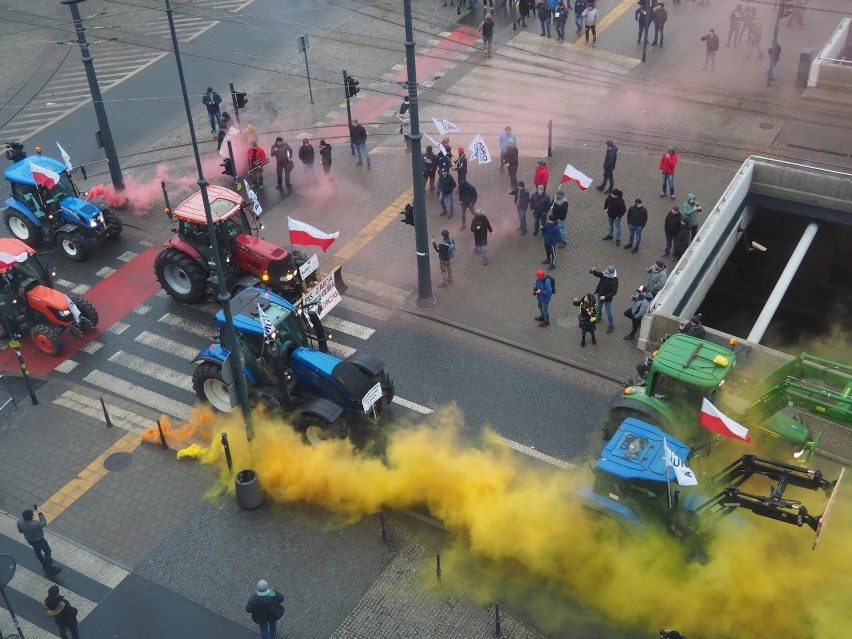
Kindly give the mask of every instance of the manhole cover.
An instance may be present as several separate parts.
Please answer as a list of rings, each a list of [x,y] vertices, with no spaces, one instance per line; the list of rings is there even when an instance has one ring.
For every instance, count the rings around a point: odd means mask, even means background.
[[[104,467],[109,471],[119,471],[123,470],[129,466],[132,460],[132,455],[125,452],[120,452],[109,455],[104,462]]]
[[[764,122],[759,124],[759,128],[767,130],[770,129],[774,128],[774,126],[772,123]]]

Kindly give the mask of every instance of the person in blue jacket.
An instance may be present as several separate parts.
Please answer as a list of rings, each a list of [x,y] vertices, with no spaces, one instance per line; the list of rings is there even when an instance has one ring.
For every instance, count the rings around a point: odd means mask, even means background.
[[[539,322],[539,327],[546,327],[550,325],[549,318],[548,306],[552,296],[552,287],[550,279],[546,276],[544,271],[540,269],[536,272],[536,280],[533,286],[533,294],[537,299],[539,311],[540,314],[533,319]]]
[[[561,240],[560,230],[555,217],[550,214],[542,230],[544,245],[546,254],[546,258],[541,264],[549,264],[548,270],[554,270],[556,266],[556,246]]]

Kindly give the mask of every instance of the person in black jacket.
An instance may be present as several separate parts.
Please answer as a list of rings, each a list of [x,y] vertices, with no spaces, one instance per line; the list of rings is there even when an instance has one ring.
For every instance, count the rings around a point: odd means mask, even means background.
[[[474,207],[478,198],[477,192],[474,186],[465,180],[460,180],[458,186],[458,197],[461,205],[462,219],[461,225],[459,230],[464,230],[466,226],[466,212],[468,208],[473,218],[474,214]]]
[[[282,190],[282,173],[283,175],[283,180],[289,192],[292,192],[292,187],[290,179],[290,175],[294,166],[292,161],[293,155],[293,150],[279,135],[270,149],[270,155],[276,159],[277,190]]]
[[[652,19],[654,26],[654,39],[652,43],[652,47],[659,43],[660,48],[664,46],[664,26],[667,21],[668,16],[667,11],[664,7],[664,3],[660,2],[653,10]]]
[[[462,147],[458,147],[458,156],[454,163],[457,174],[459,185],[466,180],[468,169],[468,159],[465,153],[465,149]]]
[[[611,307],[613,297],[617,294],[619,282],[615,265],[611,265],[602,271],[595,267],[590,268],[590,273],[600,279],[594,293],[598,299],[598,310],[597,314],[599,319],[604,309],[606,311],[608,322],[607,334],[614,331],[614,325]]]
[[[442,210],[441,216],[445,216],[448,212],[445,202],[449,198],[449,214],[448,219],[452,219],[454,215],[454,197],[453,192],[457,185],[452,175],[447,171],[441,171],[438,182],[439,200]]]
[[[526,214],[530,204],[530,194],[523,181],[518,181],[517,191],[515,195],[516,201],[516,208],[519,219],[519,225],[518,230],[522,236],[527,234],[527,218]]]
[[[246,612],[251,614],[252,621],[258,624],[260,628],[261,639],[274,639],[277,628],[277,622],[284,615],[284,609],[281,604],[284,599],[283,594],[273,591],[266,580],[257,581],[256,593],[251,596],[245,608]]]
[[[628,209],[627,214],[627,222],[629,234],[627,243],[624,248],[627,249],[632,249],[632,253],[638,252],[641,243],[642,231],[648,220],[648,214],[647,210],[642,203],[642,199],[636,198],[635,204]]]
[[[59,594],[59,586],[53,585],[48,590],[48,596],[41,604],[42,609],[48,616],[53,617],[57,624],[59,629],[59,634],[62,639],[79,639],[77,618],[78,610],[71,605],[66,599]]]
[[[485,215],[482,209],[478,209],[473,217],[470,229],[474,236],[474,240],[475,246],[474,251],[480,254],[484,265],[488,265],[489,257],[487,247],[488,234],[494,232],[488,219]]]
[[[334,181],[331,175],[332,155],[332,148],[323,138],[319,143],[321,162],[325,174],[330,181]]]
[[[552,205],[552,201],[547,194],[543,185],[539,185],[535,193],[530,196],[530,207],[535,222],[534,227],[533,237],[537,237],[539,233],[540,228],[543,228],[546,222],[547,215]]]
[[[453,283],[451,263],[452,257],[451,252],[454,252],[454,240],[451,238],[448,230],[445,229],[441,231],[442,241],[439,243],[433,239],[432,243],[434,250],[438,253],[440,269],[444,280],[438,285],[441,289]]]
[[[596,188],[600,191],[604,191],[608,194],[611,193],[614,186],[614,179],[613,175],[617,159],[618,148],[611,140],[607,140],[606,145],[607,149],[605,154],[605,158],[603,166],[603,170],[604,174],[602,183]],[[607,184],[609,181],[609,189],[605,191]]]
[[[306,175],[311,182],[315,179],[314,165],[315,159],[315,151],[308,138],[304,138],[298,152],[298,156],[303,165]]]
[[[515,137],[510,137],[507,142],[507,148],[505,156],[510,182],[510,186],[513,188],[517,188],[518,183],[517,178],[517,172],[519,161],[519,154]]]
[[[666,242],[664,251],[660,257],[665,257],[670,255],[677,235],[680,230],[683,221],[683,216],[679,207],[673,207],[666,216],[664,223],[664,227]]]
[[[621,219],[624,215],[626,211],[626,206],[624,201],[622,192],[617,189],[613,189],[609,197],[605,200],[604,207],[607,213],[608,219],[608,234],[601,239],[606,240],[610,240],[615,237],[617,246],[621,246]]]
[[[350,128],[350,133],[351,139],[356,151],[358,159],[356,166],[360,166],[363,164],[362,159],[362,155],[366,159],[367,169],[371,169],[371,160],[367,148],[367,132],[364,126],[360,124],[357,119],[353,119]]]
[[[438,157],[434,154],[432,145],[428,145],[422,159],[422,163],[424,178],[424,186],[428,181],[430,192],[435,190],[435,177],[438,166]]]

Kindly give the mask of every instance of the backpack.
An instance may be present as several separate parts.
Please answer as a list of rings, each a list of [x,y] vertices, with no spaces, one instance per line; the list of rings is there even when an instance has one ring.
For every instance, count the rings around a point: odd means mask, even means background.
[[[550,280],[551,288],[552,289],[551,294],[554,295],[556,294],[556,290],[555,279],[551,276],[549,275],[545,275],[546,280]]]
[[[452,238],[448,238],[447,243],[448,247],[447,252],[447,259],[450,260],[454,258],[456,253],[456,246],[454,241]]]

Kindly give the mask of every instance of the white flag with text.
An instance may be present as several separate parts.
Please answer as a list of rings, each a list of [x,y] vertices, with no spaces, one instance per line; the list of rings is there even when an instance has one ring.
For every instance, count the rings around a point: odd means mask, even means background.
[[[451,133],[460,133],[460,129],[453,123],[447,120],[443,119],[433,118],[433,122],[439,132],[442,136]]]
[[[664,437],[663,442],[666,466],[674,469],[678,485],[697,485],[698,483],[696,476],[676,454],[668,448],[666,440]]]
[[[492,159],[488,148],[484,140],[480,134],[478,134],[469,145],[468,149],[471,153],[471,159],[477,159],[480,165],[483,164],[491,163]]]

